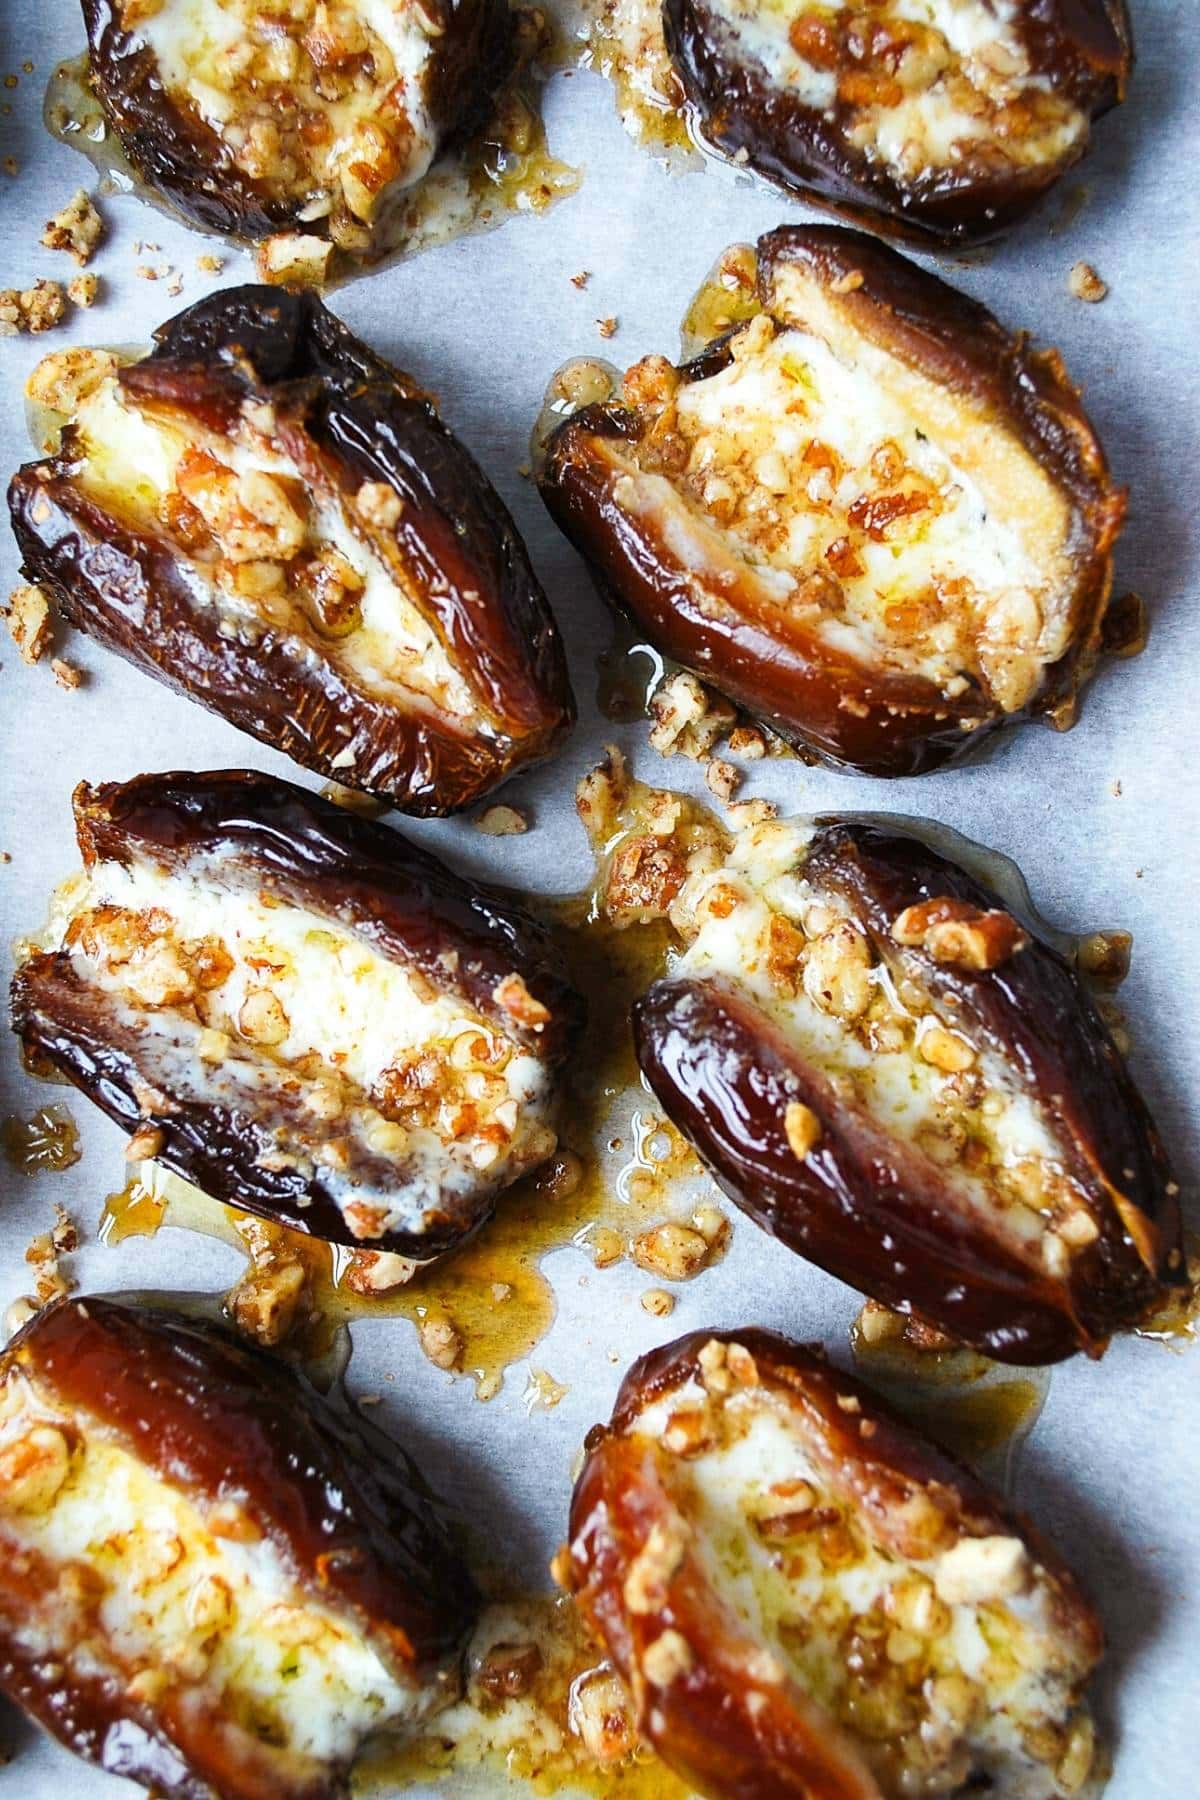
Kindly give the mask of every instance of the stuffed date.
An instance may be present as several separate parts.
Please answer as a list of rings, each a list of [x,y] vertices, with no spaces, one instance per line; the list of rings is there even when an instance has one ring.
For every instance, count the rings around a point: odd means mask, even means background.
[[[756,309],[681,368],[651,356],[627,371],[621,400],[584,407],[551,436],[539,482],[546,505],[615,601],[656,646],[809,754],[878,775],[915,774],[955,759],[990,729],[1032,713],[1069,723],[1075,695],[1097,658],[1126,495],[1113,484],[1102,449],[1055,352],[1034,352],[979,306],[888,248],[840,227],[782,227],[758,241]]]
[[[388,225],[449,140],[475,124],[512,64],[512,24],[505,0],[411,0],[375,7],[362,0],[294,0],[272,12],[249,0],[83,0],[91,81],[109,124],[141,179],[205,227],[251,239],[273,238],[268,257],[286,273],[321,280],[333,249],[366,259],[386,246]]]
[[[458,1694],[460,1652],[479,1606],[439,1505],[400,1446],[351,1413],[344,1400],[319,1395],[296,1370],[197,1321],[112,1300],[62,1300],[32,1318],[0,1358],[0,1686],[75,1753],[161,1793],[197,1800],[329,1800],[349,1793],[348,1770],[363,1739],[376,1732],[413,1730]]]
[[[1122,99],[1133,59],[1126,0],[935,0],[916,9],[900,0],[869,0],[835,6],[803,0],[782,8],[717,0],[662,0],[665,44],[703,140],[778,185],[919,242],[964,243],[985,240],[1019,219],[1087,151],[1091,122]]]
[[[20,966],[13,983],[13,1022],[30,1060],[65,1074],[132,1137],[129,1154],[154,1158],[217,1198],[324,1239],[427,1259],[459,1242],[489,1215],[500,1192],[552,1153],[554,1081],[579,1024],[581,1009],[543,929],[512,904],[460,878],[396,834],[287,783],[243,772],[153,775],[75,792],[75,813],[84,871],[60,889],[48,943]]]
[[[878,1300],[1004,1362],[1040,1363],[1102,1350],[1111,1333],[1143,1323],[1185,1277],[1177,1187],[1155,1128],[1109,1031],[1075,969],[1028,913],[906,828],[879,819],[753,820],[731,836],[679,796],[636,788],[613,760],[582,785],[580,809],[609,854],[600,905],[618,927],[666,915],[683,940],[670,972],[635,1003],[632,1022],[640,1066],[659,1103],[741,1209],[790,1248]]]
[[[755,1330],[692,1334],[641,1359],[625,1377],[609,1427],[594,1431],[570,1507],[569,1584],[633,1698],[639,1725],[664,1760],[709,1800],[911,1800],[911,1796],[988,1791],[1038,1800],[1082,1791],[1093,1760],[1094,1732],[1081,1692],[1104,1647],[1099,1622],[1055,1551],[963,1469],[888,1413],[875,1394],[776,1334]]]
[[[47,357],[28,384],[31,397],[69,420],[57,455],[19,469],[8,491],[13,525],[28,577],[50,590],[67,619],[131,661],[307,767],[417,814],[440,814],[468,805],[518,769],[551,753],[573,722],[573,702],[558,632],[515,525],[486,477],[411,379],[375,356],[316,299],[248,285],[206,298],[159,329],[151,355],[130,363],[104,351],[68,350]]]

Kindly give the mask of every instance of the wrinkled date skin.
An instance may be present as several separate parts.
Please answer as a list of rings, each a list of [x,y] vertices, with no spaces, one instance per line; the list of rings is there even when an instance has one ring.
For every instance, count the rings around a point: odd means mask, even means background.
[[[942,1021],[940,1067],[964,1071],[933,1082],[947,1096],[958,1082],[983,1082],[982,1096],[961,1089],[964,1127],[957,1139],[923,1141],[891,1123],[891,1105],[873,1100],[854,1079],[854,1063],[821,1067],[784,1018],[770,1016],[734,977],[682,974],[654,985],[634,1009],[639,1064],[664,1110],[704,1158],[727,1193],[750,1217],[792,1249],[888,1306],[910,1312],[1001,1362],[1050,1363],[1080,1351],[1099,1356],[1111,1334],[1144,1321],[1183,1275],[1178,1190],[1154,1125],[1104,1022],[1068,962],[1024,920],[1018,945],[988,968],[941,960],[922,942],[896,940],[897,921],[921,917],[919,909],[1016,926],[995,894],[918,839],[862,822],[825,822],[814,837],[801,873],[818,899],[837,905],[857,948],[897,987],[914,983],[912,1006]],[[1033,1101],[1045,1122],[1045,1164],[1031,1164],[1033,1216],[1006,1199],[1004,1143],[992,1162],[972,1159],[973,1132],[994,1092]],[[928,1077],[927,1054],[919,1035],[908,1067]],[[792,1106],[810,1144],[794,1142],[786,1123]]]
[[[230,87],[234,120],[245,106],[245,126],[272,116],[277,135],[275,153],[259,166],[247,160],[190,95],[171,84],[140,20],[128,21],[136,7],[120,0],[81,0],[88,39],[90,78],[109,124],[139,177],[204,228],[254,240],[290,226],[317,236],[335,235],[339,210],[351,228],[374,225],[372,212],[345,210],[335,178],[330,184],[334,204],[322,214],[311,202],[324,185],[319,167],[294,167],[298,145],[288,142],[308,114],[310,142],[327,143],[337,127],[313,137],[311,124],[323,111],[321,88],[373,77],[369,50],[358,44],[324,43],[312,9],[296,7],[279,21],[276,35],[295,45],[294,67],[288,75],[265,68]],[[421,163],[473,129],[513,64],[513,41],[509,10],[502,0],[435,0],[423,10],[431,25],[429,54],[417,83],[430,137]],[[390,144],[387,161],[366,185],[386,195],[392,183],[402,189],[422,172],[419,162],[407,181]],[[405,104],[388,128],[399,146],[409,137]],[[258,60],[269,60],[270,34],[265,34]],[[233,10],[206,0],[213,13]],[[363,154],[380,151],[368,138]],[[375,115],[386,118],[387,96]],[[168,11],[181,11],[177,0],[168,0]],[[160,9],[145,9],[151,24]],[[350,4],[351,26],[359,9]]]
[[[759,316],[719,338],[677,371],[653,357],[626,373],[624,400],[586,406],[552,435],[539,481],[545,505],[614,601],[662,652],[699,675],[809,756],[879,776],[916,775],[959,759],[997,728],[1035,714],[1070,723],[1076,694],[1096,664],[1125,499],[1056,351],[1035,352],[983,308],[887,247],[841,227],[801,226],[773,230],[757,244]],[[1014,613],[1012,592],[996,585],[974,549],[988,529],[1006,553],[1020,556],[1028,584]],[[846,384],[866,418],[896,397],[902,409],[847,436]],[[983,505],[964,499],[963,462],[987,491]],[[808,533],[803,553],[779,545],[787,521]],[[751,376],[774,383],[765,401],[743,385]],[[926,532],[944,532],[930,575]],[[897,582],[899,599],[881,611],[877,595]],[[955,633],[952,651],[936,647],[945,626]]]
[[[59,1301],[29,1322],[0,1357],[2,1487],[0,1491],[0,1687],[75,1754],[161,1793],[193,1800],[330,1800],[349,1793],[348,1768],[367,1728],[361,1715],[329,1719],[326,1712],[355,1702],[335,1675],[307,1687],[307,1718],[294,1711],[282,1667],[304,1688],[312,1660],[324,1669],[324,1643],[352,1644],[364,1679],[381,1696],[381,1726],[454,1699],[459,1682],[458,1657],[480,1603],[441,1508],[400,1446],[353,1414],[344,1398],[320,1396],[299,1372],[204,1323],[124,1303],[90,1298]],[[318,1726],[334,1733],[322,1752],[315,1746]]]
[[[489,1216],[500,1191],[552,1152],[554,1080],[581,1025],[583,1009],[542,926],[503,899],[459,877],[388,829],[282,781],[236,772],[145,776],[75,794],[77,832],[90,883],[75,905],[60,948],[30,956],[13,979],[12,1022],[31,1061],[59,1070],[167,1166],[217,1198],[323,1239],[428,1258],[457,1244]],[[485,1103],[460,1044],[478,1044],[482,1068],[498,1085]],[[385,1044],[363,1062],[365,1041]]]
[[[1088,149],[1090,123],[1123,99],[1134,56],[1126,0],[1020,0],[1004,10],[979,1],[960,8],[993,32],[992,68],[980,57],[968,75],[951,43],[956,1],[931,8],[929,25],[915,23],[887,0],[832,10],[798,0],[790,18],[752,7],[734,16],[722,0],[663,0],[666,45],[705,140],[782,188],[910,241],[935,245],[981,243],[1018,222]],[[773,76],[751,40],[757,32],[783,57],[795,52],[795,77]],[[961,136],[948,154],[940,140],[955,84],[964,100]],[[903,130],[888,132],[889,117],[904,119]],[[899,153],[886,142],[902,136]]]
[[[1050,1725],[1051,1760],[1074,1722],[1082,1685],[1103,1650],[1101,1627],[1062,1561],[1028,1524],[989,1494],[969,1473],[893,1416],[872,1391],[780,1335],[752,1328],[735,1333],[699,1331],[640,1358],[625,1376],[609,1426],[594,1429],[569,1512],[569,1581],[581,1608],[633,1697],[639,1727],[667,1763],[709,1800],[891,1800],[918,1792],[1062,1793],[1061,1787],[1006,1782],[1030,1771],[1021,1730]],[[963,1676],[952,1634],[985,1605],[993,1633],[1022,1632],[1004,1602],[1021,1594],[1024,1666],[1036,1677]],[[976,1737],[971,1718],[1007,1721],[1008,1736],[985,1747]],[[952,1695],[970,1698],[948,1725],[939,1703]],[[880,1657],[883,1637],[902,1655]]]
[[[413,382],[374,355],[313,297],[248,285],[207,297],[158,330],[155,350],[142,361],[96,372],[55,457],[19,469],[8,490],[13,526],[27,575],[51,590],[66,618],[139,667],[302,764],[417,815],[441,815],[468,806],[519,769],[552,754],[574,722],[574,706],[560,637],[516,526],[487,478]],[[175,467],[153,504],[142,504],[121,472],[119,429],[131,413],[139,427],[163,432]],[[246,470],[241,458],[283,469],[278,479]],[[58,397],[48,378],[37,391]]]

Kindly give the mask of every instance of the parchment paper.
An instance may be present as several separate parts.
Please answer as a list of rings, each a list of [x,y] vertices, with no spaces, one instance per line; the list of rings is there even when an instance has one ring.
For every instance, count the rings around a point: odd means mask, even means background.
[[[1134,1033],[1134,1066],[1188,1183],[1194,1185],[1200,1063],[1197,875],[1200,627],[1196,435],[1197,137],[1200,96],[1193,0],[1140,0],[1135,9],[1140,58],[1128,104],[1100,125],[1092,157],[1035,219],[986,256],[946,267],[950,279],[1063,352],[1133,500],[1117,576],[1148,599],[1153,631],[1145,654],[1100,675],[1071,734],[1026,727],[986,763],[898,785],[809,770],[790,760],[759,764],[743,791],[797,810],[860,808],[927,814],[1017,858],[1044,913],[1069,929],[1119,925],[1133,930],[1136,953],[1122,999]],[[530,888],[580,886],[591,866],[572,808],[573,783],[609,738],[624,743],[647,779],[703,790],[696,766],[653,756],[642,724],[617,729],[595,713],[596,659],[612,633],[584,572],[518,471],[547,377],[569,355],[673,353],[684,305],[719,251],[804,211],[751,180],[714,167],[674,178],[623,135],[606,81],[578,72],[554,78],[546,100],[552,149],[587,171],[581,192],[540,219],[517,219],[342,288],[332,302],[350,326],[432,388],[513,509],[566,634],[582,718],[560,760],[504,791],[535,820],[527,837],[488,841],[462,823],[407,827],[462,866]],[[1198,1352],[1118,1341],[1098,1367],[1077,1359],[1055,1371],[1047,1405],[1021,1464],[1017,1497],[1057,1538],[1099,1603],[1112,1641],[1098,1700],[1117,1752],[1110,1800],[1179,1800],[1197,1792],[1195,1596],[1200,1585]],[[600,1273],[576,1250],[553,1259],[559,1318],[534,1358],[570,1389],[557,1409],[525,1415],[520,1366],[490,1404],[425,1361],[405,1320],[358,1326],[350,1385],[386,1396],[375,1416],[401,1433],[442,1488],[527,1580],[538,1582],[563,1529],[572,1455],[589,1425],[607,1414],[622,1368],[647,1346],[699,1325],[761,1323],[842,1348],[857,1296],[777,1247],[735,1214],[731,1254],[680,1294],[673,1317],[652,1320],[637,1302],[649,1279],[626,1262]],[[11,937],[41,919],[49,886],[75,865],[68,796],[77,779],[124,778],[144,769],[254,765],[309,779],[218,720],[77,637],[66,652],[87,671],[83,689],[60,691],[46,666],[24,667],[6,637],[0,645],[3,805],[0,925],[7,981]],[[66,1176],[23,1178],[0,1160],[0,1302],[31,1287],[23,1250],[61,1201],[89,1234],[74,1264],[83,1290],[227,1285],[240,1266],[228,1249],[172,1230],[107,1249],[93,1237],[103,1196],[123,1181],[122,1136],[81,1100],[23,1075],[14,1042],[0,1042],[0,1117],[65,1098],[81,1127],[85,1156]],[[0,72],[20,79],[0,92],[0,158],[16,157],[20,172],[0,175],[2,286],[74,273],[67,259],[37,247],[42,222],[93,176],[88,164],[43,132],[40,101],[51,66],[83,43],[73,0],[2,0]],[[45,338],[0,340],[5,471],[28,456],[20,389],[43,352],[71,342],[131,342],[216,284],[250,278],[249,260],[232,251],[220,277],[197,273],[196,255],[221,248],[127,197],[107,203],[102,303]],[[20,1753],[0,1774],[0,1794],[45,1800],[69,1787],[82,1800],[139,1791],[78,1764],[6,1711],[0,1728]],[[1067,292],[1068,270],[1084,258],[1111,286],[1103,305],[1085,306]],[[177,267],[186,283],[178,298],[133,273],[141,262]],[[18,578],[13,543],[0,531],[0,584]],[[617,315],[617,337],[602,344],[595,320]]]

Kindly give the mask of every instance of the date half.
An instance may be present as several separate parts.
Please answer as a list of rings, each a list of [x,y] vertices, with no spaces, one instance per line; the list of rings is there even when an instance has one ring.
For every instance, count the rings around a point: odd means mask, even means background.
[[[784,188],[918,242],[949,244],[985,241],[1016,221],[1087,151],[1091,122],[1122,99],[1134,57],[1126,0],[930,0],[918,10],[897,0],[868,0],[835,7],[806,0],[784,8],[719,0],[662,0],[665,42],[704,140]]]
[[[461,1240],[489,1215],[500,1192],[552,1153],[554,1083],[583,1012],[542,927],[502,898],[464,880],[384,826],[358,817],[287,783],[243,772],[150,775],[75,793],[75,813],[85,871],[60,889],[45,949],[29,957],[13,979],[12,1021],[31,1060],[59,1069],[132,1136],[131,1154],[157,1158],[214,1197],[327,1240],[430,1258]]]
[[[1075,695],[1097,658],[1126,495],[1113,484],[1101,446],[1055,351],[1035,352],[984,309],[885,246],[841,227],[780,227],[757,243],[758,311],[680,369],[655,356],[627,371],[622,400],[583,408],[553,433],[539,480],[546,506],[614,599],[656,646],[809,754],[876,775],[915,774],[957,759],[985,733],[1032,713],[1069,723]]]
[[[1081,1350],[1098,1356],[1113,1332],[1135,1326],[1165,1302],[1170,1284],[1183,1278],[1178,1192],[1155,1128],[1110,1033],[1072,966],[1041,934],[962,867],[915,837],[885,823],[772,821],[742,831],[725,861],[691,878],[671,907],[687,920],[687,946],[672,975],[651,988],[633,1012],[639,1063],[659,1101],[739,1206],[786,1245],[866,1293],[1004,1362],[1049,1363]]]
[[[570,1514],[569,1575],[574,1594],[631,1693],[639,1726],[665,1761],[709,1800],[899,1800],[979,1789],[1036,1800],[1080,1792],[1089,1773],[1095,1740],[1081,1692],[1104,1647],[1099,1623],[1062,1561],[1028,1524],[991,1496],[971,1475],[892,1416],[874,1394],[812,1353],[772,1333],[751,1328],[737,1333],[694,1333],[639,1360],[625,1377],[610,1425],[592,1432]]]
[[[412,380],[373,354],[314,297],[248,285],[209,296],[160,328],[152,354],[131,364],[101,350],[52,353],[30,378],[31,398],[69,420],[57,455],[19,469],[8,490],[13,526],[28,577],[50,589],[67,619],[136,665],[306,766],[417,814],[444,814],[470,804],[516,770],[553,752],[574,721],[574,707],[560,637],[515,525],[488,479]]]
[[[414,1729],[459,1692],[459,1654],[479,1606],[441,1508],[400,1446],[353,1414],[344,1400],[320,1396],[296,1370],[196,1320],[110,1300],[60,1300],[26,1325],[0,1357],[0,1686],[74,1752],[156,1792],[198,1800],[330,1800],[349,1793],[348,1772],[361,1742],[374,1731]]]
[[[296,0],[268,15],[251,0],[82,0],[89,45],[89,75],[107,119],[140,178],[204,226],[253,240],[288,228],[319,275],[332,247],[365,258],[378,249],[387,225],[450,139],[473,126],[512,65],[512,25],[505,0],[420,0],[420,4],[372,6],[357,0]]]

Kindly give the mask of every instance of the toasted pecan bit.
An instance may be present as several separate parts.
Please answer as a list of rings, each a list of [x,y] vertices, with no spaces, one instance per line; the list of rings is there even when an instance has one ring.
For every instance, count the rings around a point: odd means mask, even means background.
[[[1011,915],[998,909],[984,910],[948,895],[913,904],[896,917],[891,926],[891,937],[903,946],[924,949],[939,963],[983,972],[998,967],[1030,943],[1029,936]]]
[[[659,1688],[667,1688],[694,1666],[694,1658],[688,1641],[676,1630],[668,1629],[646,1647],[642,1657],[642,1669],[647,1681]]]
[[[549,1009],[529,993],[523,976],[514,972],[498,983],[493,993],[494,1001],[520,1025],[540,1032],[552,1017]]]
[[[81,686],[84,679],[83,672],[75,665],[65,659],[55,657],[51,662],[51,669],[58,685],[67,690],[72,690]]]
[[[1098,303],[1104,300],[1108,293],[1108,286],[1091,265],[1080,260],[1072,266],[1068,280],[1069,290],[1075,298],[1088,303]]]
[[[38,662],[50,645],[53,635],[53,623],[49,598],[41,587],[33,584],[20,586],[10,593],[8,605],[5,611],[11,636],[23,660],[31,664]]]
[[[790,1149],[799,1161],[805,1162],[822,1137],[822,1127],[816,1114],[807,1106],[800,1102],[789,1102],[785,1115],[785,1131]]]
[[[403,503],[400,497],[388,483],[376,481],[366,481],[360,486],[354,498],[354,508],[359,517],[367,524],[381,530],[391,530],[398,524],[403,510]]]
[[[610,339],[616,334],[618,327],[618,319],[614,316],[611,316],[597,320],[597,328],[601,337],[605,339]]]
[[[674,1296],[662,1289],[648,1289],[642,1294],[640,1302],[642,1308],[654,1317],[666,1317],[673,1311],[676,1303]]]
[[[473,826],[484,835],[498,837],[525,834],[529,828],[527,816],[512,806],[497,804],[489,807],[473,819]]]
[[[585,288],[590,278],[590,271],[586,270],[581,270],[570,277],[572,285],[581,290]]]
[[[706,785],[716,798],[723,802],[729,802],[742,780],[742,775],[733,764],[725,760],[715,758],[708,763],[705,774]]]
[[[729,703],[706,687],[698,678],[688,672],[680,672],[664,681],[650,699],[650,712],[654,722],[649,737],[650,745],[665,757],[680,753],[692,760],[703,761],[710,755],[716,743],[734,724],[737,712]]]
[[[36,334],[46,331],[61,322],[66,310],[66,292],[59,282],[38,278],[33,286],[25,290],[7,289],[0,292],[0,336],[13,336],[25,332]]]
[[[667,1518],[654,1524],[637,1556],[633,1559],[624,1583],[623,1593],[626,1606],[634,1615],[644,1615],[659,1611],[666,1602],[669,1583],[683,1561],[691,1534],[688,1524],[678,1513],[672,1512]]]
[[[451,1321],[445,1318],[427,1317],[418,1324],[418,1339],[421,1351],[437,1368],[448,1371],[460,1368],[464,1351],[463,1340]]]
[[[79,266],[84,266],[89,261],[103,234],[103,221],[85,190],[81,187],[69,202],[47,223],[40,241],[48,249],[67,251]]]

